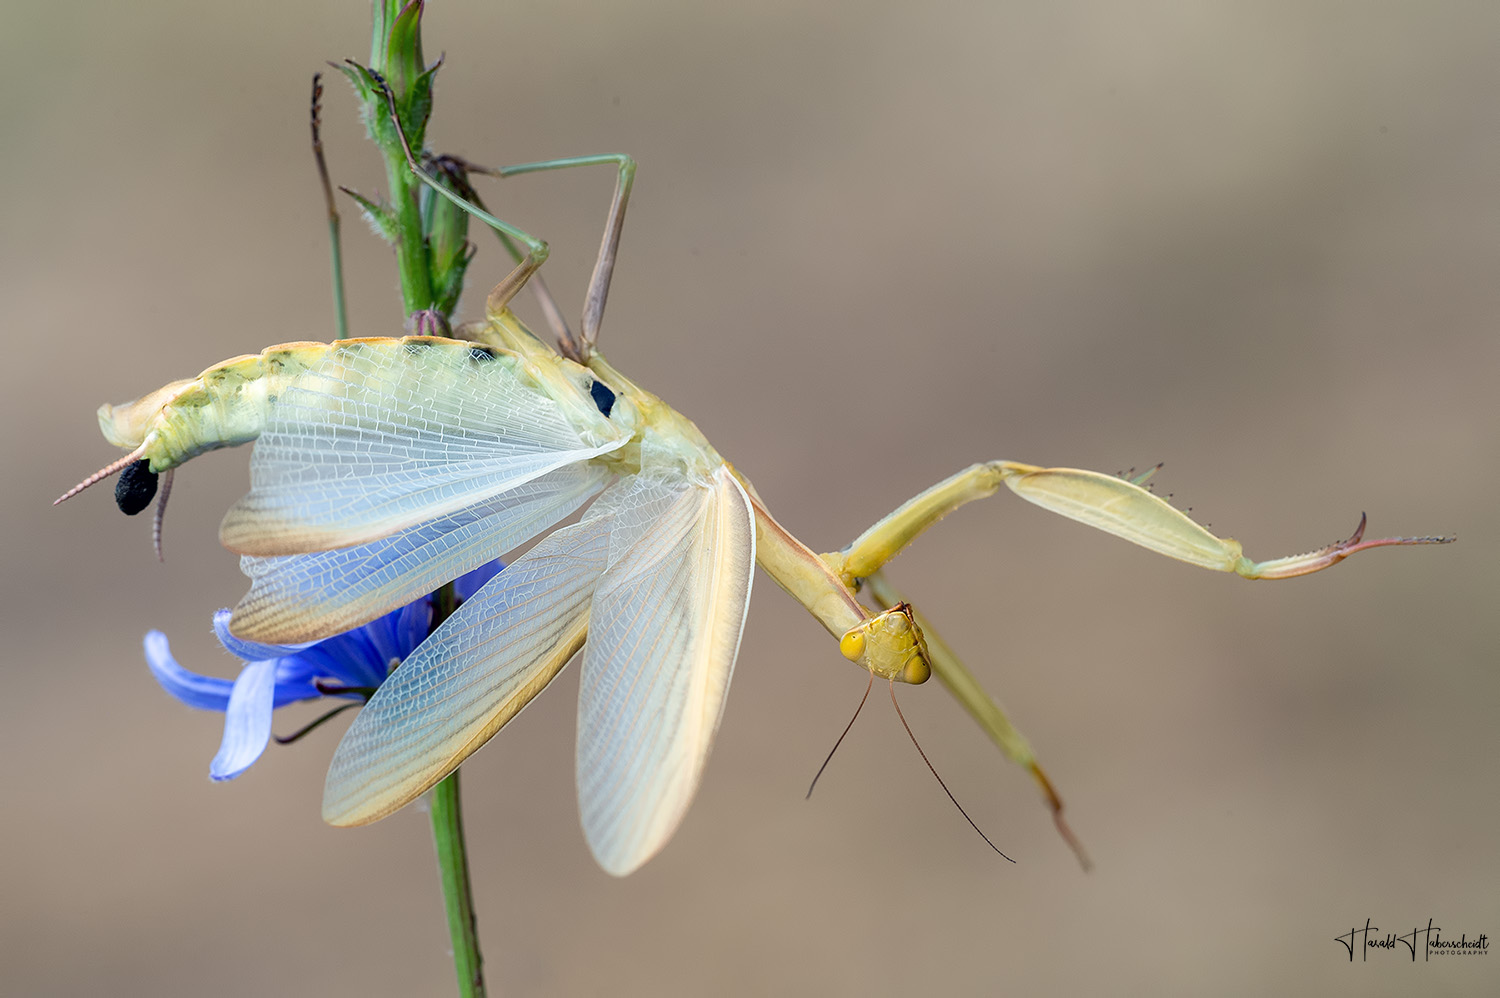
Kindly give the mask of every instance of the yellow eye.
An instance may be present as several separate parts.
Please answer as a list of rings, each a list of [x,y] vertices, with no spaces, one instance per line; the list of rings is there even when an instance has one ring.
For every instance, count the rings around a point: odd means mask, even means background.
[[[907,662],[903,671],[902,680],[908,684],[917,685],[924,683],[930,678],[931,669],[928,663],[918,655]]]
[[[864,652],[866,645],[866,639],[862,630],[855,629],[849,631],[841,638],[839,646],[841,652],[848,660],[857,661]]]

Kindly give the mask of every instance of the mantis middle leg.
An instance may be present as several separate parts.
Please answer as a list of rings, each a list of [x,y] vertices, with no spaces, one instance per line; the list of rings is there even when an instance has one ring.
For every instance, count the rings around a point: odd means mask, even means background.
[[[584,364],[592,353],[602,320],[636,168],[635,159],[625,154],[600,154],[489,168],[453,159],[466,172],[503,177],[590,165],[613,164],[617,169],[616,184],[598,254],[585,299],[580,340],[573,337],[549,293],[541,289],[537,297],[565,355]],[[468,198],[447,188],[422,167],[413,156],[394,107],[394,99],[387,90],[387,101],[411,171],[428,187],[495,230],[512,255],[518,258],[517,266],[491,290],[486,303],[487,312],[494,315],[502,311],[548,257],[550,251],[546,243],[489,213],[480,204],[472,188],[464,192]],[[517,242],[526,248],[523,254]]]

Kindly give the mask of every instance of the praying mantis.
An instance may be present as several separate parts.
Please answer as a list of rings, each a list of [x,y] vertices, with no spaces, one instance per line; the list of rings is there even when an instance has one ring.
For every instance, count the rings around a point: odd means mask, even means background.
[[[330,765],[322,812],[331,825],[365,825],[402,808],[455,769],[532,700],[576,654],[582,656],[576,766],[582,828],[595,858],[608,873],[625,876],[660,852],[682,820],[701,780],[730,686],[757,565],[828,630],[844,659],[891,683],[922,684],[935,672],[1009,757],[1031,770],[1069,843],[1060,800],[1025,739],[882,570],[886,564],[949,512],[1006,488],[1036,505],[1189,564],[1252,579],[1283,579],[1317,572],[1372,547],[1445,543],[1442,537],[1363,538],[1364,518],[1351,538],[1305,554],[1257,563],[1142,486],[1143,480],[1001,460],[976,463],[916,495],[836,551],[818,554],[779,523],[743,472],[719,454],[690,420],[610,364],[596,348],[636,166],[628,155],[593,156],[501,168],[502,175],[594,165],[615,167],[615,192],[576,337],[555,307],[545,308],[556,346],[522,325],[509,305],[547,259],[548,245],[441,184],[406,146],[408,166],[423,184],[518,244],[520,260],[487,297],[484,319],[448,337],[424,336],[290,343],[229,360],[98,416],[106,439],[129,452],[59,498],[58,502],[120,471],[119,505],[129,513],[148,505],[157,479],[203,451],[254,441],[250,492],[229,510],[219,533],[252,582],[230,625],[240,638],[274,644],[315,640],[357,626],[545,533],[544,537],[456,611],[381,686],[345,734]]]

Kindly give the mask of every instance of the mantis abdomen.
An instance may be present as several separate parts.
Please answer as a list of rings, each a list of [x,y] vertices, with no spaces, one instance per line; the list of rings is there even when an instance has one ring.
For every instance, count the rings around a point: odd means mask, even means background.
[[[292,388],[314,389],[303,401],[316,398],[316,367],[336,373],[343,365],[324,365],[330,356],[379,357],[387,368],[414,368],[445,387],[458,386],[471,377],[475,364],[496,362],[516,368],[521,377],[553,397],[567,393],[557,372],[541,370],[518,352],[486,344],[503,342],[506,330],[489,327],[476,331],[483,344],[426,336],[345,339],[333,343],[293,342],[271,346],[259,354],[238,356],[213,365],[194,378],[175,381],[132,402],[101,406],[97,414],[101,432],[110,443],[128,450],[128,454],[89,476],[59,498],[60,502],[119,471],[115,502],[129,515],[143,511],[157,494],[158,476],[163,474],[157,529],[173,469],[206,451],[253,442],[264,433],[275,401]],[[339,405],[332,397],[326,404]]]
[[[194,378],[175,381],[137,400],[117,405],[103,404],[97,412],[101,430],[108,442],[133,452],[135,460],[146,460],[152,473],[165,472],[207,451],[254,441],[263,432],[272,404],[286,390],[301,383],[333,350],[382,352],[432,371],[434,365],[451,368],[456,381],[476,350],[490,360],[496,356],[491,348],[435,337],[345,339],[334,343],[294,342],[275,345],[256,355],[241,355],[213,365]],[[427,349],[434,345],[450,345],[459,349]]]

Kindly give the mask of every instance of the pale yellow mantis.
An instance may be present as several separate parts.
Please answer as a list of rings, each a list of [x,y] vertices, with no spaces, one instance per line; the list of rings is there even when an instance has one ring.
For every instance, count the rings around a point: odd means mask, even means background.
[[[502,174],[604,162],[618,168],[614,199],[577,338],[556,320],[557,348],[528,331],[508,305],[546,257],[546,245],[444,189],[413,158],[410,168],[436,191],[526,246],[526,255],[488,297],[485,320],[466,329],[464,340],[428,337],[286,344],[223,363],[124,406],[99,410],[105,437],[130,452],[62,498],[122,468],[144,482],[207,449],[256,440],[250,493],[225,516],[220,540],[241,556],[252,588],[236,609],[231,629],[245,639],[281,643],[318,639],[368,621],[509,550],[546,535],[466,603],[387,679],[353,723],[334,755],[324,795],[324,818],[335,825],[362,825],[392,813],[448,775],[530,701],[581,650],[582,672],[577,741],[578,797],[585,835],[600,866],[618,876],[632,872],[662,848],[681,821],[702,777],[730,684],[757,563],[836,638],[841,655],[883,679],[921,684],[934,670],[1010,756],[1032,770],[1057,812],[1061,806],[1027,745],[956,658],[882,575],[881,567],[948,512],[1006,487],[1032,503],[1190,564],[1259,580],[1314,573],[1368,547],[1441,542],[1431,536],[1363,541],[1364,519],[1351,539],[1302,555],[1256,563],[1132,479],[1002,460],[976,464],[918,494],[838,551],[819,555],[778,524],[745,476],[717,453],[692,422],[612,366],[595,347],[635,167],[628,156],[605,156],[511,167]],[[863,590],[881,606],[870,610],[858,600]],[[582,509],[578,522],[546,532]],[[130,506],[144,506],[132,484]]]

